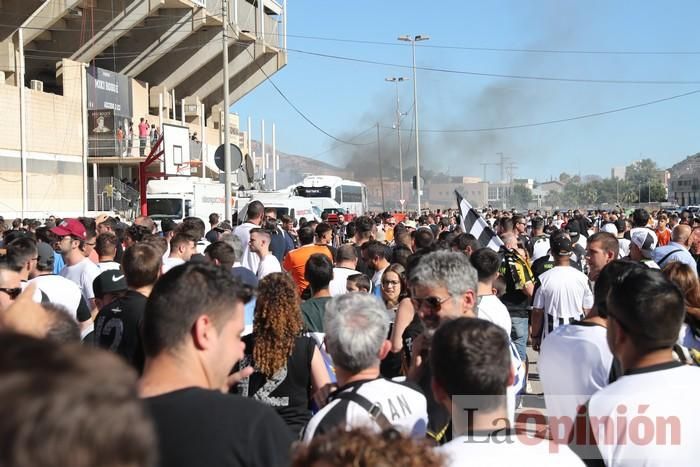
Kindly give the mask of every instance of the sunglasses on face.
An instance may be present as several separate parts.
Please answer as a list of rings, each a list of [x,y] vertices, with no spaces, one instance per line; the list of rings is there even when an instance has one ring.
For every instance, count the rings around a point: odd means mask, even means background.
[[[391,281],[387,280],[389,281],[383,281],[382,284],[385,287],[392,286],[396,287],[400,285],[400,282],[398,281]]]
[[[19,288],[0,288],[0,292],[3,292],[7,294],[12,300],[16,299],[21,293],[22,289],[18,287]]]
[[[415,297],[412,297],[411,300],[416,310],[420,309],[425,303],[431,310],[438,311],[441,307],[441,305],[451,298],[450,296],[442,298],[430,296],[428,297],[419,298]]]

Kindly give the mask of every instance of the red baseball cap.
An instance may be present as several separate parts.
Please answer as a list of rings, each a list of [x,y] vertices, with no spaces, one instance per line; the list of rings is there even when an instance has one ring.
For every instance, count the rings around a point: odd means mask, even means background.
[[[76,238],[80,240],[86,240],[86,230],[84,226],[78,219],[72,218],[67,218],[62,221],[59,225],[49,230],[62,237],[69,235]]]

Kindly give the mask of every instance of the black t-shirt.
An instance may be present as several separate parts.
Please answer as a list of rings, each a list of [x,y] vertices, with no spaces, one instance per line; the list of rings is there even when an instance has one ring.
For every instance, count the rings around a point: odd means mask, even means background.
[[[413,340],[424,331],[424,326],[417,313],[414,313],[414,317],[402,334],[402,341],[403,345],[402,350],[395,352],[389,352],[383,361],[381,361],[380,369],[380,373],[383,377],[390,378],[394,378],[400,376],[404,362],[408,365],[411,361],[412,355],[411,353]],[[395,323],[391,322],[388,337],[390,340]]]
[[[223,466],[231,467],[240,466],[288,466],[290,458],[290,447],[293,440],[292,434],[283,421],[272,409],[258,402],[238,396],[200,388],[191,387],[144,399],[154,421],[159,441],[160,467]]]
[[[129,290],[124,295],[102,308],[97,315],[95,326],[94,340],[97,346],[110,350],[120,355],[140,372],[143,370],[144,357],[140,333],[141,324],[146,306],[147,297],[135,291]]]
[[[555,263],[550,255],[546,255],[533,262],[532,266],[532,270],[534,275],[537,280],[535,284],[537,288],[539,285],[539,277],[545,272],[553,268]],[[570,261],[570,266],[571,266],[580,271],[582,270],[580,262],[575,261]]]
[[[294,347],[285,367],[277,372],[272,378],[268,378],[262,373],[257,371],[248,378],[240,382],[232,392],[236,392],[240,395],[253,398],[267,405],[272,406],[287,424],[296,438],[311,417],[311,413],[309,405],[312,395],[311,380],[311,362],[316,345],[314,339],[304,336],[298,336],[295,341]],[[251,366],[255,367],[253,352],[255,345],[255,336],[251,334],[242,338],[246,345],[244,358],[233,370],[237,371],[242,367]]]

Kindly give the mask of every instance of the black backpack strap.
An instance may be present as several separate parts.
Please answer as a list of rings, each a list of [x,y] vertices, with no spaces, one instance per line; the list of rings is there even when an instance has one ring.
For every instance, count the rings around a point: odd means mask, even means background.
[[[657,264],[660,266],[672,255],[679,252],[684,251],[681,249],[676,249],[674,250],[673,250],[664,256]]]
[[[367,411],[373,421],[377,423],[382,430],[386,430],[394,427],[383,413],[380,405],[373,403],[363,396],[355,392],[346,391],[338,394],[333,398],[337,400],[348,400],[354,402]]]

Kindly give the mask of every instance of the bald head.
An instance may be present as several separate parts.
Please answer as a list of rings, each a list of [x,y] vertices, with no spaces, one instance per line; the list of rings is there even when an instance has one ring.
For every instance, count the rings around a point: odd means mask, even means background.
[[[692,228],[688,225],[684,224],[680,224],[675,226],[672,232],[672,241],[679,244],[683,245],[687,245],[691,234]]]

